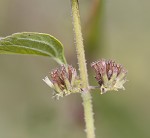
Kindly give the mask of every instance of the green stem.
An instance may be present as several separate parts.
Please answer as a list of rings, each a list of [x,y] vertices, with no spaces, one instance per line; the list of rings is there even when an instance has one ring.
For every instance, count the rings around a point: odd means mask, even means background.
[[[86,130],[87,138],[95,138],[94,123],[93,113],[92,104],[91,95],[88,89],[89,85],[88,81],[88,77],[86,64],[85,55],[84,49],[83,40],[81,29],[80,17],[79,12],[79,7],[78,0],[71,0],[71,4],[73,20],[74,31],[76,46],[77,55],[79,67],[81,82],[82,80],[82,87],[85,88],[86,91],[82,93],[83,104],[84,110],[84,114],[86,126]]]

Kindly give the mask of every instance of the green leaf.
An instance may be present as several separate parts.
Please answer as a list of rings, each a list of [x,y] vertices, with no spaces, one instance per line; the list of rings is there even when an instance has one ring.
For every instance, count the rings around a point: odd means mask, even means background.
[[[28,32],[25,32],[21,33],[16,33],[1,39],[0,40],[0,54],[29,54],[34,55],[47,56],[52,58],[58,62],[60,64],[66,64],[66,60],[64,56],[64,51],[63,46],[60,41],[59,41],[54,37],[48,34],[40,33]]]

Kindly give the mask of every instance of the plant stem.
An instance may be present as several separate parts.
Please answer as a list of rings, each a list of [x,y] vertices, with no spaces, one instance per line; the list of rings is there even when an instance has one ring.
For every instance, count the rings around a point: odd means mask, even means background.
[[[78,0],[71,0],[72,15],[73,19],[74,32],[76,45],[77,57],[79,66],[80,76],[82,83],[82,87],[85,88],[86,91],[83,92],[82,95],[84,111],[85,122],[86,126],[86,130],[87,138],[95,138],[95,133],[93,113],[92,104],[91,95],[88,89],[89,85],[88,81],[88,77],[86,64],[85,55],[84,49],[83,40],[81,29],[80,16],[79,11],[79,7]]]

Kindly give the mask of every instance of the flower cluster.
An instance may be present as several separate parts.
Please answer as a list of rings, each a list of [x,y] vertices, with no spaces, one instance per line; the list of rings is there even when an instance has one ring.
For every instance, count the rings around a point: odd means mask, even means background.
[[[94,68],[96,75],[95,77],[98,82],[100,86],[101,94],[102,94],[110,90],[114,90],[118,91],[118,89],[123,89],[123,90],[125,89],[123,85],[126,81],[126,77],[127,71],[122,65],[115,63],[115,61],[102,59],[103,60],[101,60],[91,63],[91,67]]]
[[[46,75],[45,79],[43,79],[44,82],[54,90],[53,97],[56,97],[54,98],[59,99],[59,97],[63,97],[68,95],[72,93],[76,93],[81,92],[80,85],[80,81],[78,76],[77,75],[76,69],[74,68],[70,65],[62,65],[61,67],[54,70],[50,73],[50,75],[51,79],[49,79]]]

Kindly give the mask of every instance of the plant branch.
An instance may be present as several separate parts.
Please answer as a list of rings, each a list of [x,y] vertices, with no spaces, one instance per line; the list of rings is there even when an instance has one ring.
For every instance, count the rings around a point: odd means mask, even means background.
[[[71,0],[72,16],[73,18],[74,34],[76,45],[77,57],[79,66],[80,76],[82,83],[82,88],[84,88],[88,91],[82,93],[83,104],[84,110],[84,114],[86,126],[86,130],[87,138],[95,138],[94,123],[93,113],[92,104],[91,95],[88,89],[89,85],[88,81],[88,77],[86,64],[85,55],[84,49],[83,40],[81,29],[80,16],[79,11],[79,7],[78,0]]]

